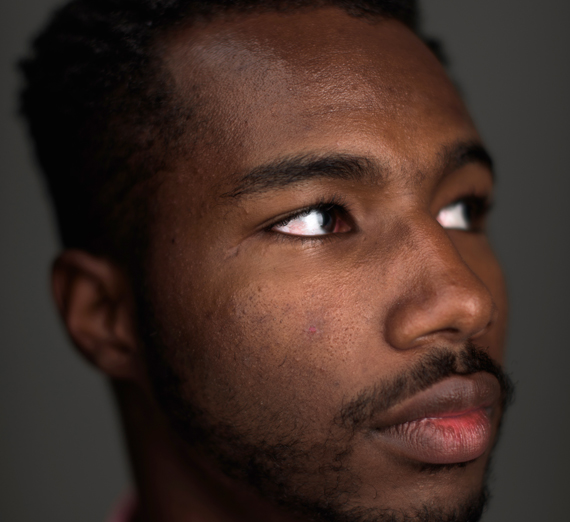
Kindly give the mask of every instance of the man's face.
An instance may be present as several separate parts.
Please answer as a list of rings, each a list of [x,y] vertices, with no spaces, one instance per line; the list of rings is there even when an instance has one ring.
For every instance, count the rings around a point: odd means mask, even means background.
[[[396,21],[367,22],[334,9],[316,11],[242,16],[180,31],[169,40],[166,61],[182,97],[203,107],[203,130],[173,171],[164,174],[155,197],[147,275],[153,341],[179,386],[175,391],[159,390],[177,405],[165,412],[183,427],[192,459],[202,450],[201,465],[224,469],[231,477],[251,483],[264,495],[300,512],[310,509],[329,520],[369,520],[395,514],[415,516],[426,506],[439,521],[479,496],[500,416],[501,391],[490,360],[501,364],[507,305],[503,279],[484,232],[485,203],[492,197],[493,178],[472,121],[438,61],[411,31]]]

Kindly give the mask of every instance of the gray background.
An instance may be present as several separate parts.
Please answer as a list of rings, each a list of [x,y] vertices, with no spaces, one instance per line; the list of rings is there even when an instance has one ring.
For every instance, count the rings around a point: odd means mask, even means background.
[[[493,224],[493,239],[508,276],[512,307],[508,365],[518,384],[517,400],[508,417],[496,457],[493,478],[495,497],[485,522],[570,521],[567,503],[570,486],[570,414],[569,273],[570,259],[568,227],[570,112],[570,1],[560,0],[429,0],[424,2],[426,29],[444,40],[452,62],[451,73],[458,82],[485,139],[496,158],[499,182]],[[50,302],[48,278],[50,263],[57,251],[53,222],[24,133],[15,115],[15,92],[18,83],[13,64],[58,0],[3,0],[0,9],[1,66],[0,195],[0,325],[2,336],[0,355],[0,521],[102,522],[115,499],[128,487],[129,479],[113,406],[104,381],[73,353]]]

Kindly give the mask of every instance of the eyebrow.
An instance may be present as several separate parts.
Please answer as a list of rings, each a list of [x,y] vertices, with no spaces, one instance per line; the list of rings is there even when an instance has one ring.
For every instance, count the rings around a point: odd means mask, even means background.
[[[369,157],[338,153],[326,155],[308,154],[286,157],[270,163],[256,167],[241,176],[235,188],[223,194],[222,197],[237,198],[248,195],[259,194],[307,182],[313,179],[324,179],[354,181],[369,183],[381,183],[389,169],[378,161]],[[493,176],[493,161],[490,155],[479,142],[459,142],[442,149],[437,167],[443,172],[447,172],[456,170],[467,164],[474,163],[482,164],[488,168]]]
[[[488,168],[494,180],[495,177],[494,166],[494,162],[490,154],[480,142],[471,141],[473,142],[459,142],[449,147],[446,147],[442,156],[442,161],[441,168],[447,171],[454,171],[468,164],[481,164]]]

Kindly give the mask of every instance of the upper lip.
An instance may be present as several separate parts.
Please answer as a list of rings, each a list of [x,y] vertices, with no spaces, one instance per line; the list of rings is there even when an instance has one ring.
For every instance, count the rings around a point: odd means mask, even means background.
[[[418,393],[391,408],[380,417],[374,424],[374,428],[380,430],[393,426],[426,418],[433,418],[455,416],[482,408],[490,408],[498,403],[501,396],[501,389],[498,380],[491,374],[484,372],[480,372],[472,375],[461,375],[449,377],[425,390]]]

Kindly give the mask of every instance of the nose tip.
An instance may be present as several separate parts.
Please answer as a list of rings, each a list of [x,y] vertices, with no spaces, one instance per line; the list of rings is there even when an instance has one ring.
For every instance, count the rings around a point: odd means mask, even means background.
[[[414,284],[410,285],[402,298],[398,299],[388,313],[385,332],[388,344],[399,349],[407,349],[439,341],[448,344],[463,344],[468,340],[474,340],[485,334],[495,320],[497,311],[491,293],[482,281],[469,267],[460,256],[451,243],[444,250],[430,251],[428,257],[419,255],[414,261],[415,271]]]
[[[417,295],[397,304],[392,310],[388,318],[387,341],[394,347],[400,349],[408,349],[437,340],[446,341],[446,343],[461,344],[468,340],[473,340],[483,335],[493,322],[496,312],[490,293],[485,289],[481,291],[475,291],[465,286],[450,285],[442,289],[424,289],[419,299]]]

